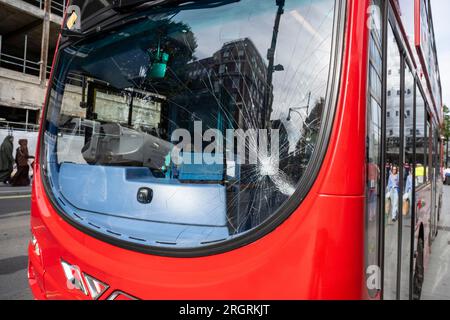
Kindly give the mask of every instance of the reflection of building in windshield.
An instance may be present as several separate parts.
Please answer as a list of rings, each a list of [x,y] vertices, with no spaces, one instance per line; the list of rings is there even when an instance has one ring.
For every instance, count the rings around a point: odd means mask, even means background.
[[[227,129],[264,129],[265,124],[261,122],[263,111],[271,108],[264,108],[267,77],[268,69],[261,55],[250,38],[245,38],[232,41],[226,43],[210,57],[190,63],[187,67],[187,76],[190,80],[187,85],[190,91],[189,100],[181,103],[176,99],[176,103],[189,107],[184,110],[175,107],[170,110],[179,110],[176,115],[172,112],[170,118],[173,123],[177,123],[180,127],[192,130],[193,120],[201,120],[203,124],[203,130],[210,128],[216,128],[223,131]],[[242,165],[234,167],[235,175],[226,172],[229,180],[227,189],[228,207],[228,222],[231,233],[242,232],[255,227],[268,218],[272,212],[272,208],[283,202],[286,197],[277,191],[277,184],[266,176],[260,175],[258,169],[251,165]],[[289,145],[287,132],[280,120],[275,129],[280,129],[281,158],[283,162],[280,167],[287,165]],[[268,105],[272,103],[274,93],[270,91]],[[250,142],[249,148],[257,147]]]
[[[196,96],[201,96],[205,99],[211,99],[212,94],[217,103],[221,105],[222,112],[226,114],[224,118],[229,122],[223,127],[230,128],[239,128],[245,130],[251,128],[263,128],[258,120],[263,109],[264,99],[264,91],[267,75],[267,67],[264,62],[262,57],[251,40],[246,38],[225,43],[222,48],[211,57],[190,63],[187,68],[188,76],[192,81],[189,86]],[[211,92],[207,92],[206,88],[211,88]],[[212,110],[205,110],[203,111],[208,113]]]
[[[400,63],[399,59],[395,57],[391,57],[390,61],[392,61],[391,68],[388,69],[388,78],[391,85],[388,89],[387,94],[387,110],[386,129],[387,141],[389,149],[395,156],[399,153],[398,148],[400,144],[400,97],[401,91],[399,86],[400,84]]]
[[[305,120],[302,120],[303,127],[302,128],[302,134],[296,144],[293,152],[289,154],[288,169],[286,171],[293,181],[298,181],[303,174],[314,151],[320,130],[322,116],[325,105],[325,98],[320,98],[311,107],[311,111]]]

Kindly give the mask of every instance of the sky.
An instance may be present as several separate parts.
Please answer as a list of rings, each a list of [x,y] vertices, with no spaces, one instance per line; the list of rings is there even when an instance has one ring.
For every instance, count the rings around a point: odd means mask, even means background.
[[[450,28],[449,24],[450,2],[449,0],[431,0],[432,10],[437,48],[438,52],[438,58],[440,70],[442,90],[443,92],[443,103],[450,107]]]

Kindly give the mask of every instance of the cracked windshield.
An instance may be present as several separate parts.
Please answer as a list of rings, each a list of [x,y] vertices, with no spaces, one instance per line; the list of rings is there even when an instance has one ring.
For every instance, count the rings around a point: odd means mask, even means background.
[[[48,111],[46,115],[44,165],[47,186],[63,214],[76,223],[107,236],[140,245],[191,248],[220,243],[248,233],[274,218],[292,198],[308,169],[322,126],[330,69],[335,1],[280,0],[276,1],[243,0],[239,1],[221,1],[212,7],[191,2],[182,5],[160,6],[136,14],[131,21],[82,41],[75,42],[63,49],[59,58]]]

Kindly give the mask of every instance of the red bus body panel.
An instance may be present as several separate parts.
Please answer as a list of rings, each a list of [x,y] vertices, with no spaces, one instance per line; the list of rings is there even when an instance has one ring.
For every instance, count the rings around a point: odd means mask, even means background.
[[[368,50],[368,29],[366,25],[368,0],[348,0],[344,51],[339,95],[331,138],[322,168],[309,194],[297,210],[274,231],[263,238],[247,246],[223,254],[199,258],[169,258],[149,255],[126,250],[103,242],[85,234],[65,222],[57,213],[45,193],[40,170],[36,170],[33,188],[31,226],[40,248],[40,256],[36,255],[31,243],[29,251],[30,258],[29,273],[31,289],[37,299],[88,299],[89,297],[75,290],[69,290],[61,265],[61,259],[78,266],[84,272],[108,284],[110,288],[99,299],[105,299],[114,291],[119,290],[142,299],[357,299],[366,298],[364,260],[364,241],[366,102]]]

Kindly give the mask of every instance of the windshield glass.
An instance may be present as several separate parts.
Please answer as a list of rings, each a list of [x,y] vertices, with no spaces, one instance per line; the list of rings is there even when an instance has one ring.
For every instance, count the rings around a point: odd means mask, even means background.
[[[124,24],[100,35],[79,41],[60,50],[47,109],[43,144],[44,174],[55,200],[67,216],[77,223],[98,233],[129,242],[148,246],[194,248],[227,241],[252,231],[273,217],[291,198],[305,173],[316,146],[325,105],[330,67],[335,0],[294,0],[278,1],[243,0],[239,1],[222,1],[221,5],[207,7],[195,2],[176,7],[160,7],[137,13],[133,23]]]

